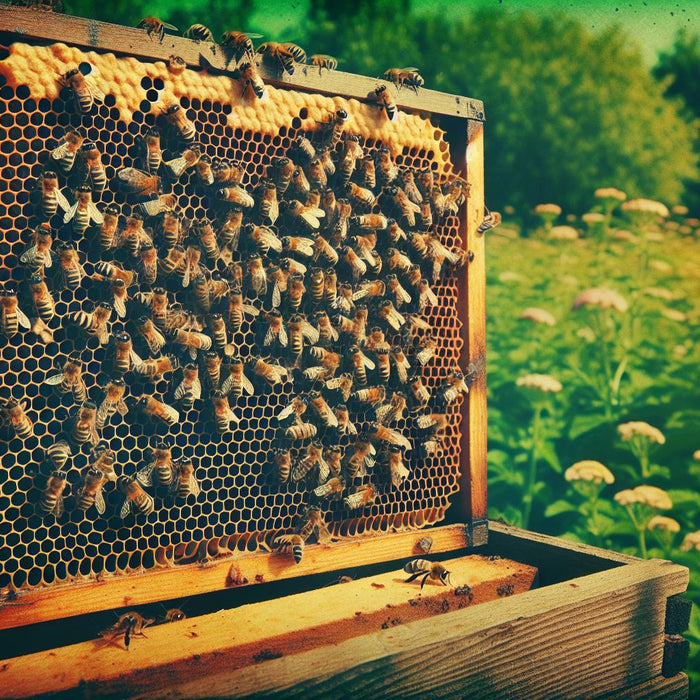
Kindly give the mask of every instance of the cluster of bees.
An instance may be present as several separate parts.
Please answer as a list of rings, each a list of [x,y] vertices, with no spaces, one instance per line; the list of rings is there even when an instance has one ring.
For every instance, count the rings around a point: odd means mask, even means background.
[[[167,436],[153,441],[151,462],[131,475],[116,475],[114,450],[100,437],[103,429],[138,411],[168,432],[189,411],[208,413],[224,436],[239,423],[241,398],[265,391],[284,391],[290,399],[277,415],[279,442],[270,458],[277,483],[306,483],[310,502],[296,532],[278,537],[273,544],[300,562],[306,540],[330,541],[322,510],[335,499],[353,511],[372,504],[382,488],[398,489],[412,474],[403,457],[410,451],[422,458],[438,454],[447,424],[447,407],[468,391],[467,379],[456,365],[433,392],[421,377],[439,348],[424,312],[440,302],[432,287],[467,262],[464,250],[446,247],[436,231],[446,217],[458,215],[468,196],[469,184],[456,177],[439,183],[430,169],[420,171],[398,166],[387,147],[367,151],[348,128],[349,116],[342,108],[330,114],[312,131],[298,134],[286,155],[273,158],[262,181],[253,189],[244,163],[208,157],[198,139],[197,129],[179,103],[162,106],[163,126],[171,143],[177,144],[175,157],[166,157],[159,128],[147,128],[138,139],[132,166],[119,169],[110,181],[102,161],[102,144],[87,141],[79,129],[69,129],[49,155],[36,192],[38,224],[20,261],[27,272],[21,289],[6,283],[0,295],[0,330],[9,338],[29,329],[47,344],[53,337],[55,294],[90,283],[100,289],[100,301],[63,317],[66,328],[107,349],[102,371],[108,377],[99,398],[88,396],[80,351],[62,359],[46,383],[73,400],[76,407],[61,439],[45,452],[50,471],[37,507],[41,513],[61,516],[72,450],[89,449],[91,460],[75,499],[77,509],[105,513],[104,486],[114,481],[125,497],[119,514],[151,514],[156,504],[147,487],[183,498],[200,493],[192,458],[175,459]],[[104,96],[76,66],[57,78],[72,94],[76,109],[87,117]],[[250,36],[230,31],[223,39],[237,61],[237,71],[258,96],[262,86],[252,72],[254,50]],[[185,220],[171,187],[179,181],[189,181],[205,198],[211,218]],[[34,433],[26,402],[3,397],[0,408],[7,424],[22,439]],[[257,51],[289,73],[306,55],[292,45],[267,43]],[[172,377],[167,395],[126,396],[141,381],[155,381]],[[109,187],[124,193],[131,207],[98,206],[100,195]],[[242,358],[236,338],[250,326],[257,355]],[[399,85],[422,86],[420,76],[386,74]],[[201,42],[211,39],[197,24],[186,33]],[[334,69],[330,57],[314,57],[313,64]],[[87,240],[90,253],[84,257],[75,243]],[[380,103],[390,120],[395,109],[389,101]],[[145,21],[144,28],[162,37],[161,29]]]

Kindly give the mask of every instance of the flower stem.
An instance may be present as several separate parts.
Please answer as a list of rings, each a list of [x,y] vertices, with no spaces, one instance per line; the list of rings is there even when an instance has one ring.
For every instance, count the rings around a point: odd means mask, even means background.
[[[642,558],[647,558],[648,554],[647,555],[646,538],[646,529],[638,527],[638,532],[639,546],[641,553]]]
[[[536,482],[537,450],[538,443],[542,409],[542,405],[536,405],[532,426],[532,445],[526,489],[523,499],[523,506],[522,527],[527,528],[529,524],[534,496],[534,487]]]

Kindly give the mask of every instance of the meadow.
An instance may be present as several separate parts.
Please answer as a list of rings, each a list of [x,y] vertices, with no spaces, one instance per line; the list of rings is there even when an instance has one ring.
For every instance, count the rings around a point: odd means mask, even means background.
[[[487,313],[489,405],[489,516],[519,526],[640,556],[670,559],[691,568],[689,595],[696,602],[689,632],[691,688],[700,689],[700,468],[700,346],[698,335],[700,324],[700,221],[689,218],[684,206],[671,209],[650,200],[627,200],[623,192],[608,188],[591,195],[591,211],[581,217],[568,216],[553,204],[541,205],[522,219],[508,209],[502,225],[487,235]]]

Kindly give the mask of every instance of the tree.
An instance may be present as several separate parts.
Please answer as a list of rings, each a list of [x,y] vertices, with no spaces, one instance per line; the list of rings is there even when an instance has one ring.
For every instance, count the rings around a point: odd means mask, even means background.
[[[587,207],[593,189],[609,184],[626,190],[630,196],[656,197],[673,204],[679,200],[686,181],[697,180],[692,127],[681,115],[679,103],[665,99],[660,85],[645,71],[639,51],[629,48],[630,40],[618,26],[593,35],[578,21],[561,14],[538,16],[527,13],[509,14],[495,10],[475,11],[468,20],[449,21],[437,14],[405,15],[392,24],[375,18],[363,25],[357,21],[363,14],[348,22],[330,20],[310,27],[308,43],[315,53],[341,51],[344,69],[377,76],[390,66],[419,66],[428,87],[484,99],[486,111],[487,198],[491,206],[500,207],[507,203],[526,208],[544,200],[556,201],[571,212]]]

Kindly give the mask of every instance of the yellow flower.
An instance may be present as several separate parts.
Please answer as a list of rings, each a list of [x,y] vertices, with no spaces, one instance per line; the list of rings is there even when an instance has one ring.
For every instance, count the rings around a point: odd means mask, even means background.
[[[675,519],[665,516],[655,515],[657,516],[652,517],[646,527],[650,530],[656,530],[654,529],[664,530],[673,533],[680,532],[681,526]]]
[[[572,226],[564,225],[557,226],[554,226],[549,233],[549,238],[556,240],[574,240],[578,239],[578,232]]]
[[[626,201],[621,206],[622,210],[628,212],[637,212],[653,214],[665,218],[669,216],[668,208],[662,203],[657,201],[642,198]]]
[[[551,203],[544,203],[536,206],[533,210],[535,214],[539,214],[559,216],[562,211],[561,207],[555,204]]]
[[[623,229],[616,229],[613,234],[614,239],[626,242],[635,243],[638,241],[638,237],[631,232],[627,230]]]
[[[598,461],[592,460],[583,460],[575,463],[567,469],[564,476],[567,481],[586,481],[593,482],[597,484],[603,483],[612,484],[615,480],[613,475],[608,468]]]
[[[605,288],[590,288],[580,293],[576,298],[573,304],[573,309],[578,309],[582,307],[588,307],[597,306],[603,308],[612,308],[623,313],[627,311],[628,307],[627,301],[616,291]]]
[[[648,438],[652,442],[660,444],[665,444],[666,439],[662,432],[658,429],[643,421],[634,421],[618,425],[618,430],[624,442],[629,441],[636,436],[640,436]]]
[[[516,384],[521,387],[536,389],[545,392],[557,393],[563,389],[562,384],[557,380],[549,375],[535,374],[530,374],[518,378]]]
[[[505,271],[500,273],[498,279],[501,282],[519,282],[524,281],[524,277],[520,274],[516,272],[512,271]]]
[[[658,510],[669,510],[673,505],[671,500],[667,493],[658,487],[643,485],[638,486],[633,489],[626,489],[615,494],[614,500],[624,506],[635,504],[645,505]]]
[[[605,221],[605,217],[602,213],[596,212],[588,212],[583,214],[581,218],[585,223],[589,224],[593,224],[600,223]]]
[[[687,215],[689,211],[687,206],[681,205],[677,205],[679,204],[672,206],[671,211],[672,213],[681,216],[685,216]]]
[[[693,459],[699,461],[700,461],[700,449],[698,450],[696,450],[693,454]]]
[[[600,188],[596,189],[594,193],[594,197],[601,199],[609,199],[613,200],[624,201],[627,197],[625,192],[615,188],[609,187],[604,188]]]
[[[676,309],[670,308],[665,308],[661,310],[661,314],[665,317],[670,320],[679,322],[683,322],[687,321],[687,316],[682,312]]]
[[[689,551],[693,549],[700,551],[700,530],[693,532],[686,535],[681,546],[681,550],[685,551]]]
[[[673,300],[675,296],[671,291],[665,288],[653,287],[647,287],[642,290],[643,293],[650,296],[662,299],[668,301]]]
[[[554,326],[556,321],[552,314],[544,309],[536,307],[527,307],[521,314],[519,318],[522,319],[529,320],[551,326]]]
[[[652,259],[649,263],[649,267],[650,267],[657,271],[662,272],[669,272],[673,270],[673,266],[666,261],[658,259]]]

